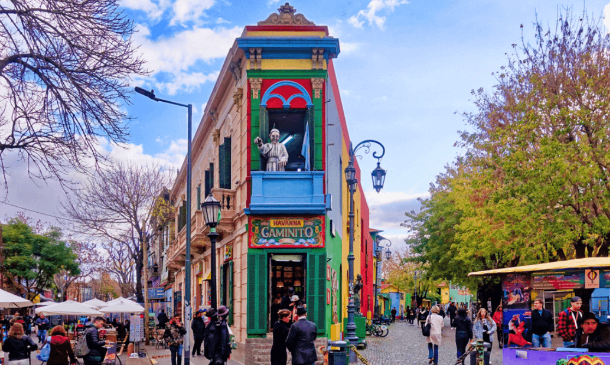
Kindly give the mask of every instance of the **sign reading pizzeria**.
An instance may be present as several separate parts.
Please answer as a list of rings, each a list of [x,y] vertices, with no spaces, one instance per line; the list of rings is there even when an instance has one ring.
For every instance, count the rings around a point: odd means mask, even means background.
[[[319,248],[324,247],[324,217],[319,216],[317,217],[287,217],[283,218],[273,217],[251,217],[249,225],[249,248]]]

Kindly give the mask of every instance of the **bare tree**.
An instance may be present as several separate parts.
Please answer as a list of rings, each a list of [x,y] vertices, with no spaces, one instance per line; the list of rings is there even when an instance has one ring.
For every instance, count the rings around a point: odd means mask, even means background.
[[[102,264],[103,270],[116,279],[121,289],[121,296],[128,297],[134,294],[134,255],[132,251],[133,245],[125,241],[113,241],[102,245],[108,255]]]
[[[124,243],[135,264],[136,290],[138,301],[142,302],[142,289],[141,274],[144,260],[143,255],[143,244],[145,239],[149,234],[147,230],[153,217],[159,215],[165,215],[167,211],[173,209],[169,204],[158,198],[165,187],[170,185],[173,174],[169,171],[158,166],[139,166],[116,162],[110,167],[100,171],[91,178],[82,190],[76,191],[72,197],[62,204],[64,212],[72,219],[79,223],[73,228],[83,234],[96,236],[103,242],[111,241]]]
[[[129,102],[129,79],[131,75],[146,75],[143,62],[131,40],[134,29],[133,23],[120,11],[116,0],[10,0],[0,2],[0,168],[7,188],[5,157],[8,151],[17,151],[21,159],[27,162],[30,177],[58,179],[65,186],[67,173],[73,170],[86,171],[86,161],[101,162],[104,158],[97,146],[98,137],[108,138],[113,142],[125,142],[127,133],[125,121],[129,119],[122,105]]]
[[[58,289],[63,301],[67,300],[67,293],[68,289],[72,284],[85,279],[92,278],[95,273],[99,271],[101,257],[97,249],[97,245],[93,243],[81,242],[70,240],[68,242],[69,246],[76,255],[77,257],[76,261],[79,267],[79,272],[76,276],[66,269],[59,270],[61,271],[54,276],[54,282]]]

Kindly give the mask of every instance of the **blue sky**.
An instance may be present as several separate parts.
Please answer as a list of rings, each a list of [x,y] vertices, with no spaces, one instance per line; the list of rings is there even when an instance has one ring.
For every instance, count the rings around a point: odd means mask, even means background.
[[[426,195],[430,183],[459,152],[453,145],[458,138],[457,131],[467,128],[460,113],[473,111],[470,92],[481,87],[489,91],[495,82],[492,73],[506,63],[506,54],[512,51],[511,44],[520,42],[522,23],[525,39],[531,39],[536,14],[543,23],[554,25],[558,12],[569,5],[578,13],[585,9],[599,18],[610,1],[567,1],[563,2],[512,0],[451,1],[447,0],[394,0],[330,1],[291,1],[296,10],[318,25],[329,25],[330,35],[339,38],[342,52],[334,62],[351,139],[355,142],[369,138],[378,140],[386,146],[386,155],[381,165],[388,170],[386,185],[381,194],[374,193],[368,176],[362,179],[372,210],[372,225],[383,230],[396,243],[408,233],[399,226],[405,211],[418,208],[414,198]],[[178,0],[122,0],[121,5],[136,24],[138,31],[134,38],[152,72],[150,77],[134,79],[134,85],[155,90],[157,96],[195,105],[194,129],[197,125],[227,52],[244,27],[265,19],[286,1]],[[139,161],[164,161],[179,166],[186,151],[186,112],[181,108],[154,102],[134,93],[128,112],[138,119],[130,124],[130,144],[127,152],[105,147],[115,155]],[[57,202],[62,199],[62,191],[52,186],[32,186],[23,173],[14,172],[12,189],[8,197],[10,203],[51,214],[57,214]],[[365,156],[360,163],[366,175],[376,166],[373,157]],[[4,206],[5,214],[0,219],[12,216],[17,209]]]

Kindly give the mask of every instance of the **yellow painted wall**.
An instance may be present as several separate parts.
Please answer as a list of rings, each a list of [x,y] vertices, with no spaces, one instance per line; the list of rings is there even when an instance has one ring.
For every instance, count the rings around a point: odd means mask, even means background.
[[[344,280],[342,280],[342,303],[344,303],[342,310],[342,318],[347,318],[347,308],[349,289],[348,285],[349,283],[349,264],[347,258],[349,254],[349,192],[347,184],[344,178],[342,180],[343,196],[342,200],[343,208],[343,226],[345,230],[342,241],[343,245],[342,250],[342,273]],[[354,241],[353,245],[354,261],[354,280],[361,271],[361,244],[362,240],[361,233],[361,211],[360,206],[362,201],[362,197],[358,188],[354,194]],[[343,168],[348,167],[349,158],[348,147],[343,139],[342,148],[342,156]]]
[[[264,59],[264,57],[261,61],[261,69],[264,70],[312,70],[312,59]],[[326,70],[328,66],[325,59],[323,62],[323,69]],[[249,60],[247,63],[247,69],[250,70],[251,69]]]
[[[442,287],[441,290],[441,303],[445,304],[450,302],[450,292],[449,287]]]

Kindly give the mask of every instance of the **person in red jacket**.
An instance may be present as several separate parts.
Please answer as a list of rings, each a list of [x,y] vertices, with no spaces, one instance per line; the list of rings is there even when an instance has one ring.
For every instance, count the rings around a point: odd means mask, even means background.
[[[496,324],[497,328],[497,332],[496,330],[497,335],[499,348],[502,349],[503,347],[504,341],[503,322],[503,317],[502,304],[500,304],[497,308],[492,318]]]
[[[46,365],[69,365],[74,364],[77,362],[69,339],[63,326],[57,326],[52,329],[50,336],[50,342],[49,340],[51,351]]]
[[[582,305],[582,298],[576,296],[571,299],[571,307],[559,313],[557,328],[557,333],[563,338],[563,347],[574,347],[574,343],[576,332],[581,327],[582,315],[580,309]]]

